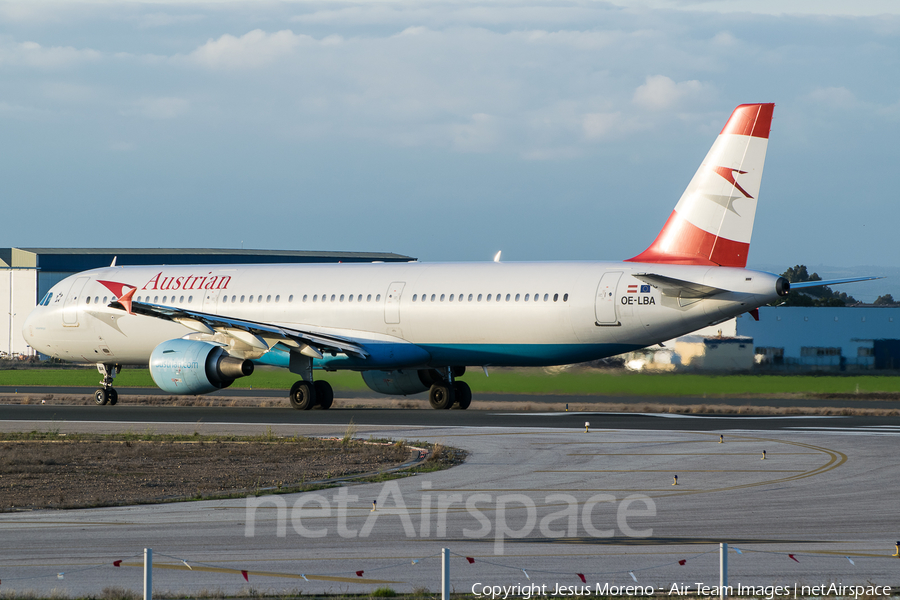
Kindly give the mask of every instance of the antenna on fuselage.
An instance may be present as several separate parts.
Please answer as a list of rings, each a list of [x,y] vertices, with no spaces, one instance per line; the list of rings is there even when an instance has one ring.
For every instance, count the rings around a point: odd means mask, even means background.
[[[110,267],[115,267],[116,265],[117,256],[114,256],[114,258],[112,260]]]
[[[493,261],[494,262],[500,262],[501,252],[503,251],[498,251],[496,255],[494,256]]]

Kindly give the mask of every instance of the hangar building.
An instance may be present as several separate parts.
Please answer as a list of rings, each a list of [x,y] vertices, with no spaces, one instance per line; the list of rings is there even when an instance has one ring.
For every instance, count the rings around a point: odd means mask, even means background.
[[[742,315],[736,319],[736,334],[753,338],[757,363],[767,368],[813,370],[900,369],[900,308],[888,306],[848,307],[760,307],[758,322],[748,315]]]
[[[21,332],[25,320],[38,301],[53,285],[74,273],[110,265],[114,258],[119,266],[166,264],[247,264],[357,262],[406,262],[416,260],[411,257],[390,253],[335,252],[233,249],[174,249],[160,248],[144,249],[122,248],[0,248],[0,356],[9,355],[15,356],[32,352],[23,339]]]

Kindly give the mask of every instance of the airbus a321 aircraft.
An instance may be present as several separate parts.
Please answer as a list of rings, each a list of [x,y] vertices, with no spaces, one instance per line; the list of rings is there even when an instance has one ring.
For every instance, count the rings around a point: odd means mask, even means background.
[[[459,378],[468,366],[548,366],[594,360],[649,346],[750,311],[786,295],[792,286],[781,276],[745,269],[763,169],[774,104],[750,104],[736,107],[654,242],[641,254],[624,262],[446,263],[271,265],[115,266],[78,273],[54,285],[27,319],[22,334],[36,351],[64,360],[96,363],[103,379],[95,397],[98,404],[117,404],[113,380],[123,365],[147,365],[158,387],[174,394],[204,394],[229,386],[235,379],[252,374],[254,364],[283,366],[300,377],[289,392],[290,403],[297,409],[330,408],[334,393],[326,380],[313,380],[313,370],[357,370],[372,391],[403,396],[429,390],[430,405],[436,409],[467,408],[473,398],[469,386]],[[793,284],[793,288],[855,281],[860,279]]]

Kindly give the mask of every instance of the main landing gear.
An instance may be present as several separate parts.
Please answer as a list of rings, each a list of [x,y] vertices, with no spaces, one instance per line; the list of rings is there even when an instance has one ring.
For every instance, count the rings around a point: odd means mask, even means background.
[[[116,376],[121,370],[121,365],[103,364],[98,362],[97,369],[103,377],[100,383],[102,387],[95,391],[94,397],[97,404],[102,405],[108,404],[113,405],[117,404],[118,398],[117,392],[112,386],[113,381]]]
[[[465,371],[465,367],[450,367],[436,370],[441,377],[433,383],[429,391],[429,403],[433,409],[444,409],[457,408],[463,410],[470,406],[472,399],[472,393],[470,387],[464,381],[456,381],[454,377],[462,375]]]
[[[299,410],[308,410],[317,406],[322,409],[327,409],[331,407],[333,403],[333,388],[328,382],[319,380],[314,382],[304,380],[300,380],[293,385],[290,391],[290,402],[292,407]]]

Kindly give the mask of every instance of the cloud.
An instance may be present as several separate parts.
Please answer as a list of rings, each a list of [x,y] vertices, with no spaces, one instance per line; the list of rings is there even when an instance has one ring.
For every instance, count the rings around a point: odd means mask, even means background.
[[[851,91],[844,87],[825,87],[813,90],[808,96],[809,100],[815,103],[829,108],[845,110],[857,107],[859,103],[856,97]]]
[[[620,112],[609,112],[605,113],[589,113],[584,115],[582,122],[582,127],[585,137],[590,140],[603,139],[612,133],[615,129],[622,116]]]
[[[215,40],[211,39],[187,56],[190,61],[205,67],[217,69],[226,69],[230,68],[243,69],[259,67],[270,64],[290,54],[303,43],[314,41],[310,36],[298,35],[289,30],[283,30],[270,34],[260,29],[256,29],[240,37],[226,34]]]
[[[71,66],[79,63],[95,61],[101,58],[102,53],[89,49],[79,49],[69,46],[56,46],[46,47],[33,41],[17,43],[9,43],[0,45],[0,65],[19,66],[50,69]]]
[[[660,75],[646,77],[645,83],[636,89],[633,96],[633,102],[643,108],[651,110],[660,110],[669,108],[685,99],[698,98],[704,90],[704,85],[696,80],[685,81],[676,83],[668,77]]]
[[[119,114],[125,116],[132,116],[136,115],[155,120],[163,120],[172,119],[183,115],[188,112],[190,106],[190,102],[184,98],[170,97],[159,97],[155,98],[143,98],[135,102],[131,108],[119,111]]]
[[[500,139],[500,134],[497,119],[490,115],[482,113],[473,114],[468,123],[456,125],[452,129],[452,137],[453,145],[456,149],[467,152],[485,152],[495,149]]]

